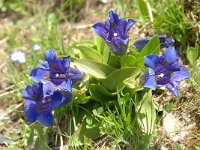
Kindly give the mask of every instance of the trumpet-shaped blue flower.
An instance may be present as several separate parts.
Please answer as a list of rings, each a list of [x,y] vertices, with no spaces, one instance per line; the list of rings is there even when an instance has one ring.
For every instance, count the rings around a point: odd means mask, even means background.
[[[37,83],[41,82],[42,80],[46,80],[50,81],[57,86],[61,84],[69,79],[74,83],[82,79],[82,73],[79,71],[75,69],[70,67],[70,56],[66,57],[65,56],[62,60],[57,57],[54,51],[55,50],[49,50],[45,53],[46,61],[42,61],[40,66],[32,70],[31,74],[30,75],[32,80]]]
[[[162,48],[166,47],[167,48],[173,46],[174,42],[175,41],[171,38],[166,38],[166,36],[159,36],[160,44],[160,48]],[[138,49],[136,50],[141,51],[145,46],[151,39],[152,38],[143,38],[145,39],[140,39],[136,41],[135,40],[134,46]]]
[[[101,36],[106,42],[113,52],[115,54],[120,56],[126,53],[128,46],[129,38],[128,40],[127,33],[130,29],[135,23],[135,21],[129,18],[127,22],[125,19],[118,18],[120,17],[115,13],[112,11],[110,11],[109,14],[109,20],[108,20],[103,23],[100,22],[93,25],[94,31],[97,35]]]
[[[149,71],[144,73],[144,74],[141,80],[144,87],[150,88],[153,90],[155,90],[157,88],[164,86],[171,92],[176,96],[178,96],[178,87],[180,82],[185,79],[190,78],[190,75],[187,69],[183,69],[179,57],[178,59],[178,55],[174,47],[169,47],[162,56],[155,55],[153,54],[146,56],[145,55],[144,62],[145,66],[148,67],[149,67]]]
[[[28,85],[22,94],[22,97],[26,99],[24,112],[27,119],[29,123],[34,123],[32,122],[38,121],[42,123],[43,125],[48,127],[53,125],[53,122],[54,118],[51,112],[55,109],[67,104],[67,103],[71,101],[72,97],[72,92],[71,94],[72,89],[72,85],[70,80],[67,82],[62,83],[59,87],[58,85],[58,87],[49,81],[48,82],[30,85]],[[62,94],[59,90],[59,89],[64,87],[65,89],[66,90],[62,90]]]

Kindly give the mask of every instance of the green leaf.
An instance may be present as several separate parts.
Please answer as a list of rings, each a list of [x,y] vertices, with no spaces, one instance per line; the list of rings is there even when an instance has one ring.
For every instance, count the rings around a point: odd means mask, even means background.
[[[100,79],[104,79],[111,73],[115,70],[116,70],[116,69],[108,65],[101,63],[91,60],[83,59],[77,59],[71,64],[76,65],[79,70],[89,74],[96,78]]]
[[[200,150],[200,144],[196,144],[195,147],[196,150]]]
[[[96,50],[90,47],[82,46],[78,46],[77,49],[79,49],[80,53],[80,58],[83,59],[88,59],[95,60],[99,62],[102,62],[102,55]]]
[[[91,84],[90,87],[90,93],[91,95],[95,100],[100,102],[101,103],[107,102],[108,101],[114,98],[112,97],[116,95],[117,94],[113,94],[107,91],[103,86],[96,84]]]
[[[78,128],[73,134],[70,139],[69,143],[74,143],[74,145],[82,143],[84,143],[85,137],[88,139],[94,140],[99,138],[100,137],[100,133],[99,126],[96,124],[98,123],[94,118],[88,117],[86,122],[86,118],[78,127]],[[91,124],[94,126],[90,127],[89,125]],[[89,124],[88,123],[89,121]]]
[[[199,54],[199,47],[198,46],[194,46],[196,47],[194,48],[191,47],[187,49],[187,57],[191,65],[195,65],[196,63],[197,58],[198,60]]]
[[[149,17],[149,13],[146,0],[137,0],[140,12],[142,16],[146,19],[150,18]]]
[[[109,60],[109,58],[111,54],[110,49],[107,45],[107,43],[104,48],[103,52],[102,56],[103,54],[103,63],[107,64]]]
[[[122,56],[121,59],[121,67],[135,67],[136,57],[134,56],[128,55],[124,55],[126,56]]]
[[[141,70],[139,68],[129,67],[130,68],[125,68],[119,69],[113,72],[109,75],[108,76],[103,82],[102,84],[107,90],[115,92],[118,88],[120,90],[124,85],[123,81],[128,78],[131,77],[135,77],[139,74]]]
[[[142,93],[140,91],[140,96],[142,96],[142,100],[141,98],[135,100],[140,101],[140,103],[136,103],[136,107],[139,108],[138,113],[137,111],[138,116],[138,120],[140,124],[142,129],[143,129],[145,133],[150,134],[152,134],[154,128],[156,117],[156,113],[152,99],[152,93],[150,89],[148,92]]]
[[[123,117],[123,118],[127,124],[128,125],[132,124],[131,123],[132,113],[132,109],[133,103],[132,98],[131,98],[129,93],[127,93],[123,96],[125,97],[120,97],[118,92],[118,101],[121,113]]]
[[[110,49],[106,43],[104,39],[99,36],[95,36],[94,41],[96,46],[99,53],[101,53],[101,54],[103,57],[103,63],[107,64],[108,62],[108,61],[110,54]]]
[[[99,53],[103,54],[103,51],[105,47],[105,43],[104,39],[103,39],[99,36],[95,36],[94,38],[94,42],[96,46],[98,51],[99,51]]]
[[[144,56],[151,54],[155,54],[159,55],[160,51],[160,45],[159,38],[158,36],[154,36],[146,45],[139,54],[136,59],[136,64],[139,68],[140,67],[144,66]]]

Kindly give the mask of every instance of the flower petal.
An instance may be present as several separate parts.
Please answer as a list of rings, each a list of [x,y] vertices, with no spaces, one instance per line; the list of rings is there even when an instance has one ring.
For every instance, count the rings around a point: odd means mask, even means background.
[[[46,80],[44,80],[42,81],[43,85],[43,96],[44,98],[47,97],[51,96],[56,89],[57,89],[55,85],[51,82]]]
[[[170,64],[172,64],[176,62],[179,58],[178,59],[178,55],[174,47],[169,47],[165,52],[163,55],[164,57],[164,61]]]
[[[98,35],[101,36],[105,41],[107,39],[109,34],[105,27],[104,28],[104,24],[102,23],[97,23],[93,25],[94,32]]]
[[[28,122],[31,123],[35,122],[38,114],[36,110],[36,102],[31,100],[27,100],[25,103],[24,113],[26,118],[27,118]]]
[[[51,109],[53,110],[59,107],[60,107],[60,104],[61,106],[64,100],[64,98],[62,94],[58,91],[56,91],[56,93],[55,91],[51,97],[52,102],[51,103]]]
[[[143,86],[151,89],[154,90],[156,89],[156,85],[155,76],[150,75],[146,77],[146,80]]]
[[[37,67],[39,68],[34,68],[31,72],[30,76],[33,81],[37,83],[41,82],[41,80],[45,78],[45,74],[46,75],[50,72],[46,69],[41,68]]]
[[[135,41],[134,45],[140,52],[150,40],[149,38],[144,38],[146,39],[140,39],[136,41]]]
[[[82,73],[78,70],[74,68],[70,67],[70,79],[72,80],[72,84],[76,83],[76,82],[81,80],[83,76]]]
[[[64,57],[61,63],[62,63],[63,70],[65,71],[65,74],[67,78],[69,77],[70,63],[70,56],[66,57]]]
[[[36,101],[41,99],[42,95],[42,90],[41,92],[42,88],[39,83],[39,87],[37,84],[32,84],[34,85],[27,85],[25,89],[22,94],[22,96],[23,98]]]
[[[54,118],[51,112],[44,112],[40,113],[37,117],[37,120],[41,122],[44,126],[50,127],[54,124],[53,123]]]
[[[50,65],[51,67],[51,64],[54,64],[56,60],[57,59],[58,59],[54,50],[51,49],[49,50],[45,53],[45,56],[47,61]]]
[[[165,87],[177,97],[178,95],[178,86],[173,86],[170,84]]]
[[[112,25],[113,23],[116,24],[118,23],[119,17],[117,14],[112,11],[110,11],[109,14],[109,20]]]
[[[128,32],[132,26],[136,23],[136,21],[132,19],[128,19],[128,22],[126,26],[126,32]]]
[[[67,91],[71,92],[72,90],[72,82],[69,78],[69,80],[65,80],[63,83],[58,86],[58,89],[61,91]]]
[[[183,80],[191,77],[189,71],[187,69],[183,69],[179,71],[176,71],[172,77],[171,78],[171,83],[174,84],[176,83],[174,82],[179,82]]]
[[[144,56],[144,65],[147,67],[153,68],[153,69],[158,65],[156,64],[160,64],[158,63],[162,60],[161,57],[157,56],[159,55],[152,54],[150,55]]]

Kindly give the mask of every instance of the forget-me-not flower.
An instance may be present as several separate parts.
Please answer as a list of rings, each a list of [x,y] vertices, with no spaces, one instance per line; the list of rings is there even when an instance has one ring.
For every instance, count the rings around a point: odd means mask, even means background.
[[[41,46],[37,44],[36,44],[31,48],[35,51],[37,51],[41,50]]]
[[[175,41],[171,38],[166,38],[166,36],[159,36],[160,44],[160,48],[162,48],[166,47],[167,48],[173,46],[174,42]],[[136,47],[138,51],[141,51],[152,38],[143,38],[145,39],[140,39],[134,42],[134,46]]]
[[[54,118],[52,114],[52,111],[55,109],[67,104],[67,103],[71,101],[72,97],[72,85],[69,81],[66,85],[65,83],[65,92],[66,90],[65,96],[59,91],[59,87],[57,87],[52,83],[49,80],[48,82],[35,84],[31,85],[27,85],[26,89],[23,91],[22,96],[24,98],[28,100],[25,102],[25,106],[24,110],[25,116],[27,119],[29,123],[34,123],[32,122],[38,121],[42,123],[45,126],[49,127],[53,125],[53,122]]]
[[[13,52],[11,55],[11,59],[14,63],[18,65],[19,64],[25,63],[26,62],[25,53],[21,51],[15,51],[17,52]]]
[[[106,42],[113,52],[115,54],[119,56],[123,55],[126,53],[128,46],[128,44],[129,40],[127,36],[127,33],[130,29],[135,23],[136,22],[132,19],[128,19],[128,21],[127,21],[124,19],[119,18],[119,16],[115,13],[112,11],[110,11],[109,14],[109,19],[103,23],[100,22],[93,25],[94,31],[97,35],[101,36]]]
[[[183,69],[180,60],[176,51],[174,47],[169,47],[162,56],[155,55],[153,54],[146,56],[145,55],[144,62],[145,66],[148,67],[149,67],[149,71],[144,73],[144,74],[141,80],[144,87],[150,88],[153,90],[155,90],[157,88],[164,86],[176,96],[178,96],[178,87],[181,81],[190,77],[189,71],[187,69]]]

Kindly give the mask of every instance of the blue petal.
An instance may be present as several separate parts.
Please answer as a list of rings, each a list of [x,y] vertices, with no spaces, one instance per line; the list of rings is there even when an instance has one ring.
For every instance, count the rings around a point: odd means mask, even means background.
[[[31,73],[30,76],[33,81],[37,83],[38,83],[43,79],[45,78],[45,74],[46,75],[50,72],[48,70],[41,68],[37,67],[39,68],[34,68]]]
[[[27,85],[25,89],[22,94],[22,97],[26,99],[38,101],[36,100],[40,100],[42,96],[42,92],[41,89],[42,89],[39,83],[39,87],[37,84],[32,84],[34,85]]]
[[[135,40],[134,46],[139,50],[137,51],[141,51],[150,40],[149,38],[144,38],[146,39],[140,39],[136,41]]]
[[[47,69],[47,70],[50,69],[49,65],[47,61],[41,61],[41,65],[40,68]]]
[[[62,61],[63,70],[65,71],[65,75],[68,77],[69,76],[70,64],[70,56],[66,57],[64,57]]]
[[[57,58],[55,51],[50,49],[51,50],[48,50],[45,54],[45,56],[47,61],[50,65],[51,67],[51,64],[54,64]]]
[[[60,92],[56,91],[56,93],[55,91],[51,97],[52,102],[51,103],[52,107],[51,108],[52,110],[58,108],[61,104],[62,106],[63,100],[64,102],[64,97],[63,96]]]
[[[70,79],[65,81],[57,87],[59,88],[57,89],[60,89],[62,91],[70,91],[71,93],[72,89],[72,81]]]
[[[78,70],[71,67],[70,70],[70,79],[72,80],[72,84],[76,83],[76,82],[81,80],[83,76],[81,72]]]
[[[145,56],[144,57],[144,65],[147,67],[154,68],[159,64],[162,59],[157,55],[153,54]]]
[[[36,102],[31,100],[27,100],[25,103],[24,113],[26,118],[27,118],[28,122],[31,123],[35,122],[38,114],[36,110]]]
[[[173,83],[173,84],[177,82],[179,82],[183,80],[191,77],[189,71],[187,69],[183,69],[179,71],[176,71],[172,77],[171,78],[171,83]]]
[[[97,23],[93,25],[94,32],[98,35],[100,36],[105,40],[108,38],[109,34],[109,33],[104,26],[104,24],[102,23]]]
[[[109,14],[109,19],[110,23],[114,23],[117,24],[119,19],[119,16],[115,13],[112,11],[110,11]]]
[[[115,43],[111,42],[106,41],[108,42],[106,42],[111,49],[115,55],[120,56],[124,55],[126,52],[128,47],[128,43],[126,44],[124,44],[124,40],[122,44],[121,40],[116,40],[119,42],[115,42],[119,44],[119,48]]]
[[[154,76],[148,75],[150,76],[147,76],[146,80],[143,86],[151,89],[154,90],[156,89],[156,85],[155,76]]]
[[[180,70],[182,66],[182,64],[180,60],[177,60],[175,63],[171,64],[168,65],[169,70],[174,71],[180,71]]]
[[[44,98],[48,96],[51,96],[56,89],[56,87],[52,82],[45,80],[46,81],[42,81],[43,85],[43,96]]]
[[[53,123],[54,118],[51,112],[44,112],[42,113],[37,116],[37,120],[41,122],[44,126],[50,127],[54,124]]]
[[[178,55],[174,47],[169,47],[165,52],[163,55],[164,57],[164,61],[170,64],[176,63],[179,58],[178,59]]]
[[[166,88],[176,96],[178,96],[178,86],[167,85]]]
[[[126,32],[128,32],[132,26],[136,23],[136,21],[132,19],[128,19],[128,22],[126,26]]]
[[[59,88],[59,92],[61,92],[61,93],[64,97],[62,104],[59,106],[63,106],[70,102],[72,99],[72,84],[71,80],[69,80],[64,82],[57,88]]]

